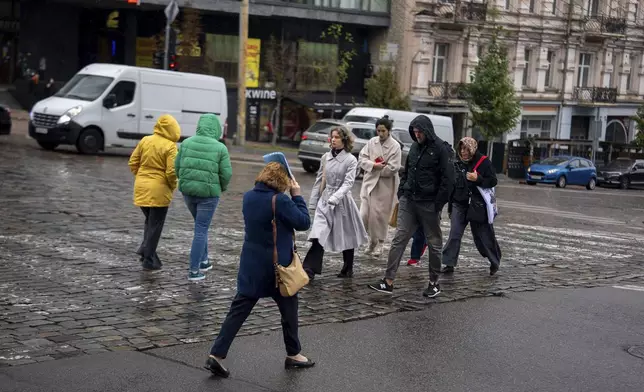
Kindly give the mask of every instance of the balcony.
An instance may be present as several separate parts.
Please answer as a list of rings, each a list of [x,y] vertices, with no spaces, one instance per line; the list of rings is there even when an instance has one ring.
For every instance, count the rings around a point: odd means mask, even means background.
[[[429,22],[436,24],[445,29],[462,29],[468,25],[482,23],[486,20],[488,6],[486,2],[474,2],[458,0],[439,0],[437,3],[427,4],[424,9],[417,13],[417,17],[430,17]],[[418,18],[420,22],[425,18]]]
[[[607,38],[624,36],[626,34],[627,24],[626,18],[616,17],[612,17],[601,15],[597,15],[593,16],[586,16],[580,21],[582,29],[583,30],[587,40],[596,41],[600,41]]]
[[[388,13],[390,12],[390,0],[260,0],[257,2],[270,3],[287,3],[290,5],[308,8],[317,8],[337,10],[344,10],[357,12]]]
[[[617,88],[599,87],[575,87],[573,93],[573,99],[578,101],[581,103],[604,103],[608,104],[612,103],[616,103],[617,99]]]
[[[452,100],[463,100],[467,99],[468,94],[467,89],[467,84],[463,83],[443,82],[429,82],[428,87],[428,94],[431,100],[437,100],[447,101]]]

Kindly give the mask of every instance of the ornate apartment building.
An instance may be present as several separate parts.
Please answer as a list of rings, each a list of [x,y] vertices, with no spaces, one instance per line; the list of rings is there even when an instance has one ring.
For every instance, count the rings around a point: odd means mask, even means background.
[[[449,115],[454,117],[456,138],[466,134],[468,109],[464,100],[464,85],[469,82],[473,71],[490,38],[495,23],[503,28],[502,40],[508,50],[511,76],[522,105],[522,113],[515,129],[504,137],[506,141],[532,136],[541,138],[603,141],[626,143],[632,140],[636,131],[630,118],[644,101],[644,27],[643,0],[573,0],[572,4],[565,0],[499,0],[477,1],[455,0],[400,0],[392,3],[392,24],[387,40],[401,43],[397,64],[400,83],[411,94],[414,111]]]

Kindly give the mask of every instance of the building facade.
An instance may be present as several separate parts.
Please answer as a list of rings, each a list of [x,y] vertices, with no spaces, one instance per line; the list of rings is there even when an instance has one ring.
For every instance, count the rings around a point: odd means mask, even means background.
[[[598,142],[628,143],[634,138],[636,131],[630,118],[644,101],[644,18],[641,0],[573,0],[572,4],[565,0],[491,0],[487,1],[443,0],[405,0],[399,8],[406,18],[392,18],[392,24],[401,22],[411,27],[401,32],[394,25],[388,38],[401,43],[397,66],[400,84],[410,93],[415,111],[451,115],[454,119],[456,138],[467,134],[467,109],[463,87],[468,83],[479,58],[484,52],[495,25],[503,27],[502,40],[508,51],[511,77],[522,106],[522,113],[515,129],[504,136],[504,141],[530,137],[559,140],[582,140]]]
[[[247,136],[249,140],[267,140],[274,124],[270,120],[275,117],[276,97],[274,78],[268,67],[267,50],[271,38],[293,45],[294,69],[293,80],[282,109],[282,137],[294,140],[318,117],[339,116],[354,105],[364,101],[364,74],[371,61],[370,44],[372,37],[386,30],[390,23],[390,0],[249,0],[249,45],[253,46],[254,82],[247,82]],[[163,10],[168,0],[141,0],[140,5],[130,4],[125,0],[81,1],[22,0],[20,4],[20,51],[28,57],[31,69],[39,66],[40,59],[45,58],[47,66],[45,77],[64,82],[85,65],[97,62],[156,67],[155,55],[163,46],[165,19]],[[200,30],[190,53],[178,53],[178,71],[206,73],[226,78],[228,90],[228,129],[236,129],[238,70],[239,60],[249,64],[250,59],[239,59],[239,18],[240,0],[178,0],[181,10],[191,9],[199,12],[195,20]],[[346,83],[338,88],[335,102],[329,80],[312,74],[311,70],[333,62],[339,50],[354,50],[355,54]],[[353,37],[353,41],[336,44],[323,39],[320,34],[332,24],[339,24]],[[174,26],[181,40],[185,12],[181,12]]]

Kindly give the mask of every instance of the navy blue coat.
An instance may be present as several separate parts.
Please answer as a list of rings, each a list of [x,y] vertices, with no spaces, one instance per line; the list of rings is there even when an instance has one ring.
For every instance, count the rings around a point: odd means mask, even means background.
[[[293,238],[293,230],[304,231],[309,229],[311,221],[306,202],[302,196],[290,197],[273,189],[263,183],[257,182],[254,189],[244,194],[242,211],[245,225],[245,236],[241,254],[240,266],[238,276],[238,293],[244,296],[254,298],[272,297],[280,294],[275,285],[275,272],[273,264],[272,198],[277,193],[276,206],[277,236],[278,262],[283,266],[289,266],[292,260]]]

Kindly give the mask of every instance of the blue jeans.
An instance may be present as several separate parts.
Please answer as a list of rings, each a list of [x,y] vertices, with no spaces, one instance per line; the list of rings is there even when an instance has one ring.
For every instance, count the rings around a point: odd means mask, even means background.
[[[184,200],[186,205],[194,219],[195,224],[194,231],[194,235],[190,255],[190,272],[198,272],[202,262],[208,261],[208,230],[219,201],[219,197],[205,198],[184,195]]]
[[[410,259],[418,260],[422,257],[423,249],[426,244],[426,240],[422,225],[420,226],[413,235],[412,239],[411,252]]]

